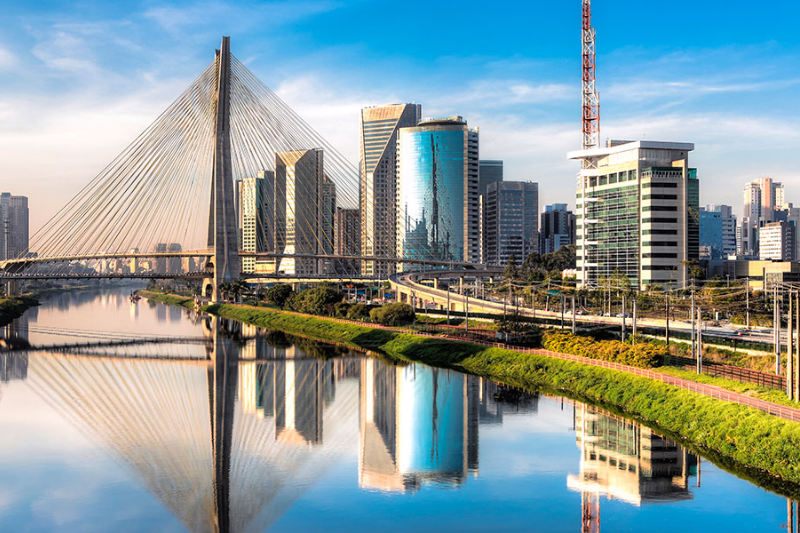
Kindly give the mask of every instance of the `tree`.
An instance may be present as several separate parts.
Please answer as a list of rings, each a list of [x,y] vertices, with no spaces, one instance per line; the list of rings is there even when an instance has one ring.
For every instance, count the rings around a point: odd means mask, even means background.
[[[334,311],[334,305],[344,299],[344,294],[339,290],[327,284],[322,284],[315,288],[304,291],[287,300],[287,308],[298,312],[317,315],[331,315]]]
[[[517,266],[517,260],[516,255],[512,253],[509,257],[508,262],[505,268],[504,273],[504,277],[509,280],[513,280],[519,277],[519,270]]]
[[[369,312],[366,305],[362,303],[358,303],[350,307],[347,313],[347,319],[352,320],[363,320],[369,316]]]
[[[385,325],[401,325],[413,323],[415,319],[415,313],[412,307],[405,303],[398,302],[385,305],[370,311],[370,319],[374,322]]]
[[[287,284],[277,284],[265,290],[264,296],[267,301],[276,305],[279,307],[283,308],[288,299],[295,294],[291,286]]]

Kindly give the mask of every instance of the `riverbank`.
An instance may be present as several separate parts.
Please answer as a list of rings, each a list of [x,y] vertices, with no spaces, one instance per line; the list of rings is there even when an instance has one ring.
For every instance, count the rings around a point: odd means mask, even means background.
[[[510,385],[533,389],[543,387],[610,408],[663,431],[742,468],[762,484],[782,481],[800,485],[800,424],[781,419],[754,408],[718,400],[650,379],[600,367],[541,355],[361,326],[267,309],[235,305],[213,304],[205,307],[207,312],[238,321],[383,353],[400,360],[450,367],[490,378]],[[193,307],[193,299],[162,294],[141,292],[143,296],[174,305]]]
[[[6,326],[15,319],[20,317],[27,310],[32,307],[39,305],[39,301],[36,297],[29,295],[23,295],[21,296],[9,297],[0,299],[0,327]]]

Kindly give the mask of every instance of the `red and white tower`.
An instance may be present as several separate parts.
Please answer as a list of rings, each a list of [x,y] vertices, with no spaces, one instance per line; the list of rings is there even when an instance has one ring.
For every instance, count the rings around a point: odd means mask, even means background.
[[[599,147],[600,124],[599,119],[599,98],[596,88],[596,44],[595,40],[596,34],[591,22],[591,0],[582,0],[582,104],[583,126],[583,149],[585,150]],[[584,166],[588,162],[584,160]]]

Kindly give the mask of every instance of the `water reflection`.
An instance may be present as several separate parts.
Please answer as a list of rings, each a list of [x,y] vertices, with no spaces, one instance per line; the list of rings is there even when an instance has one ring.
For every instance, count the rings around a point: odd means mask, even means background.
[[[203,325],[192,330],[196,341],[119,345],[118,340],[61,351],[0,353],[0,384],[22,379],[53,408],[113,454],[188,530],[197,532],[260,531],[268,530],[336,466],[345,463],[357,446],[357,484],[365,493],[390,494],[417,493],[428,487],[464,493],[481,474],[480,433],[538,418],[543,397],[476,377],[420,365],[393,365],[346,349],[212,318],[192,317]],[[560,484],[580,496],[580,530],[599,531],[601,498],[631,507],[693,499],[691,477],[697,475],[697,458],[676,443],[624,418],[575,402],[574,426],[577,451],[571,474],[560,474]],[[26,321],[21,321],[5,332],[6,340],[64,340],[29,329]],[[125,315],[145,320],[146,310],[158,315],[161,306],[132,313],[126,303],[107,298],[105,305],[120,308]],[[181,321],[187,312],[179,309]],[[173,320],[169,310],[164,320]]]

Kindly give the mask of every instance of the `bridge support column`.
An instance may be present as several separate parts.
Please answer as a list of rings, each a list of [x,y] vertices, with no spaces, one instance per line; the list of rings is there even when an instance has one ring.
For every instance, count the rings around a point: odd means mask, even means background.
[[[7,282],[6,289],[6,294],[9,296],[19,296],[19,280],[11,280]]]
[[[218,57],[218,82],[216,98],[217,107],[216,112],[214,162],[212,178],[211,203],[209,226],[209,245],[213,247],[214,283],[212,301],[217,302],[219,295],[218,284],[239,278],[241,271],[241,262],[239,256],[238,232],[234,201],[230,137],[230,101],[231,79],[230,44],[229,37],[223,37]]]
[[[210,298],[214,301],[216,301],[218,296],[218,292],[214,282],[214,278],[204,278],[202,282],[202,286],[201,293],[203,297]]]

